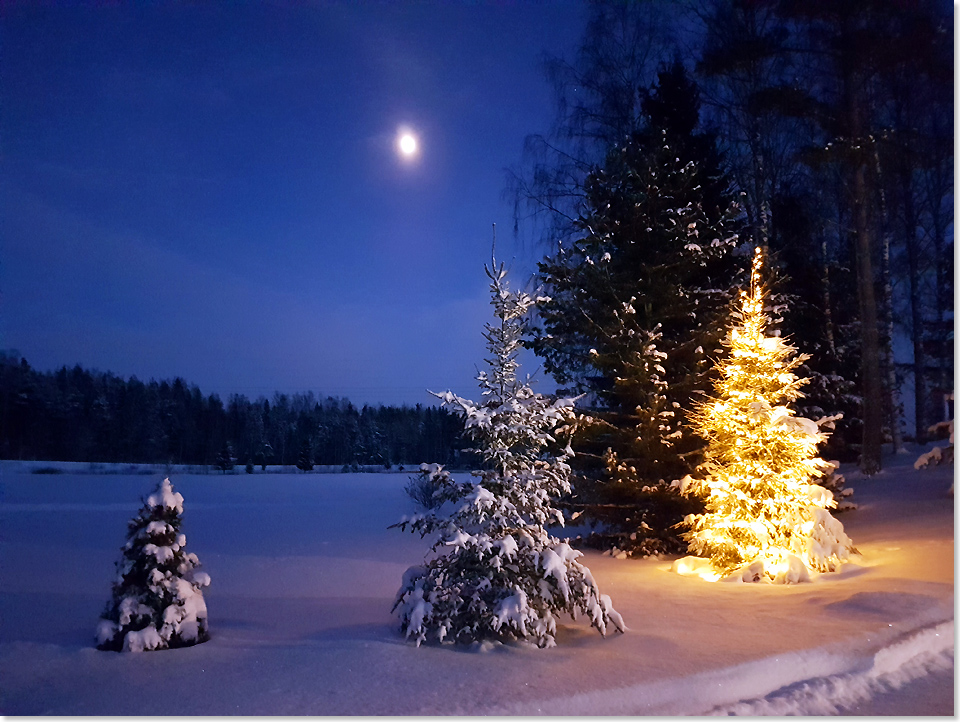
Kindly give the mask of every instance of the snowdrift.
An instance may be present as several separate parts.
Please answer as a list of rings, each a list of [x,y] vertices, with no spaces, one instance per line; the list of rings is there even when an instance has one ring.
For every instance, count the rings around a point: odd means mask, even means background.
[[[0,461],[0,715],[100,715],[479,714],[535,715],[823,714],[838,713],[952,714],[954,538],[953,466],[913,470],[914,455],[886,458],[888,469],[870,480],[843,468],[860,508],[841,517],[861,557],[838,573],[820,575],[813,583],[788,586],[708,583],[668,572],[673,559],[621,560],[588,552],[582,560],[624,617],[629,632],[602,639],[582,620],[561,619],[555,649],[519,644],[463,648],[414,645],[404,641],[390,607],[406,568],[422,561],[427,542],[386,527],[415,510],[402,490],[407,476],[392,474],[172,476],[184,497],[183,528],[213,581],[206,592],[211,640],[195,647],[139,654],[120,654],[95,650],[95,624],[108,599],[116,557],[129,518],[158,479],[139,475],[32,475],[28,464]]]

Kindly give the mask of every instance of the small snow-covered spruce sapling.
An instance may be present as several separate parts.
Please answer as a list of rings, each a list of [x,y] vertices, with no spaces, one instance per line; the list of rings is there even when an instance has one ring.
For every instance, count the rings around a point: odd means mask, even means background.
[[[816,421],[796,416],[789,405],[802,395],[800,388],[804,382],[792,371],[807,358],[778,336],[768,333],[769,319],[764,310],[765,293],[761,278],[763,254],[758,246],[754,256],[749,292],[743,290],[740,306],[725,342],[729,355],[717,363],[718,378],[713,399],[700,405],[693,417],[694,428],[708,443],[699,480],[687,476],[677,482],[683,493],[697,495],[705,502],[705,512],[685,517],[685,537],[694,556],[675,561],[673,570],[686,574],[697,574],[711,581],[723,578],[786,583],[809,581],[811,572],[834,571],[856,551],[841,525],[828,510],[836,505],[833,495],[815,481],[832,470],[833,465],[817,456],[817,446],[828,437],[823,428],[830,428],[835,416]]]
[[[117,575],[112,587],[112,598],[104,612],[97,629],[97,647],[102,650],[133,652],[190,646],[209,640],[207,610],[202,591],[210,582],[209,574],[198,570],[200,564],[196,555],[185,551],[186,537],[180,532],[183,496],[175,491],[166,477],[153,493],[145,499],[139,512],[128,524],[127,541],[122,548],[122,558],[117,564]]]
[[[929,427],[926,432],[935,438],[947,433],[950,443],[945,447],[935,446],[918,457],[914,464],[914,469],[921,469],[942,464],[954,463],[954,420],[939,422]]]
[[[487,468],[474,472],[471,481],[455,481],[443,467],[427,464],[420,470],[433,489],[434,509],[393,525],[434,539],[424,565],[408,568],[393,607],[399,614],[403,633],[419,645],[426,640],[464,644],[515,639],[533,640],[540,648],[555,646],[557,614],[585,615],[603,636],[611,627],[622,632],[626,627],[607,595],[602,595],[589,569],[577,561],[582,554],[547,533],[547,526],[564,520],[550,500],[569,491],[569,446],[557,456],[548,450],[561,435],[571,433],[576,419],[573,399],[550,400],[533,391],[528,381],[518,380],[516,357],[523,329],[523,318],[535,301],[529,294],[509,291],[503,267],[494,264],[485,269],[489,277],[496,323],[486,325],[489,370],[477,375],[484,400],[479,404],[448,392],[435,395],[465,418],[465,430]]]

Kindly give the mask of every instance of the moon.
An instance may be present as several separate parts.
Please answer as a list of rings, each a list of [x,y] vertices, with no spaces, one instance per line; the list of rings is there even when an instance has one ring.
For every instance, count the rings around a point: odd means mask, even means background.
[[[416,137],[410,132],[404,132],[399,135],[397,142],[397,147],[401,155],[407,158],[411,158],[417,153],[418,147],[418,142]]]

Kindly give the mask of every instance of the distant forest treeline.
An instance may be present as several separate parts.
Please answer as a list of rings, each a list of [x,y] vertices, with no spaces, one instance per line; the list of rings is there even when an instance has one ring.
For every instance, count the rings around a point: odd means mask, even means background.
[[[253,402],[242,395],[231,395],[225,406],[217,394],[203,395],[198,387],[180,379],[143,382],[76,366],[46,373],[34,369],[18,355],[0,354],[0,456],[5,459],[98,462],[199,464],[235,464],[360,465],[409,465],[428,461],[454,465],[460,457],[462,420],[444,409],[430,406],[357,408],[348,400],[329,397],[321,400],[313,394],[275,394],[271,402],[262,397]]]

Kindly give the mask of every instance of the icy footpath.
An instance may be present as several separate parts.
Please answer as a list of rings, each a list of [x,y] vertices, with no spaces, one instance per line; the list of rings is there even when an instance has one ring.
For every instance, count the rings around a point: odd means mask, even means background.
[[[949,496],[953,467],[913,470],[914,456],[886,460],[889,468],[873,480],[843,470],[861,508],[843,516],[844,526],[863,557],[840,571],[800,585],[713,584],[668,572],[672,559],[620,560],[590,552],[585,561],[630,628],[626,634],[601,639],[584,620],[560,619],[555,649],[508,645],[464,649],[405,643],[390,607],[406,567],[421,562],[427,542],[386,528],[412,509],[399,475],[258,475],[175,477],[186,500],[184,530],[215,582],[207,594],[211,641],[194,647],[133,655],[96,651],[91,630],[108,597],[117,547],[138,497],[157,482],[141,476],[36,476],[0,471],[0,714],[99,715],[470,715],[737,714],[829,713],[881,708],[896,694],[899,714],[940,714],[953,667],[954,499]],[[927,683],[935,686],[942,704],[902,695]]]

